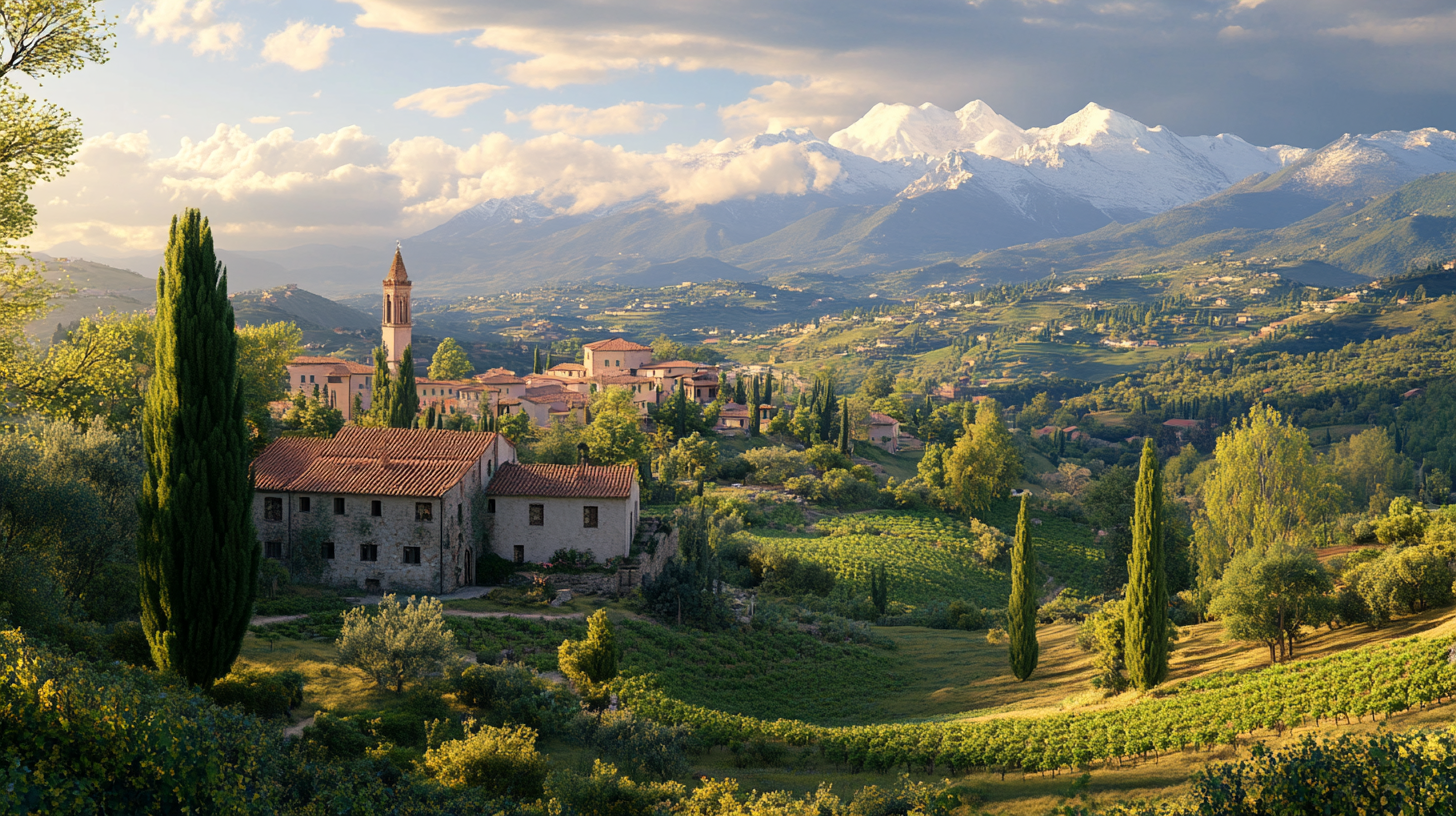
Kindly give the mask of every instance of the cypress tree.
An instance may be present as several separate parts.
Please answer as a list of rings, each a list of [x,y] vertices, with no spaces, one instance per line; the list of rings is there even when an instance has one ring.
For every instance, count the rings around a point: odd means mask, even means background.
[[[542,369],[541,360],[539,347],[533,347],[533,374],[542,374]]]
[[[1125,662],[1130,682],[1142,691],[1152,688],[1167,678],[1168,666],[1167,582],[1163,557],[1163,503],[1160,466],[1153,441],[1150,437],[1145,443],[1135,494],[1134,514],[1132,518],[1132,550],[1129,560],[1129,579],[1126,590],[1125,611]]]
[[[674,429],[675,437],[679,439],[686,437],[686,415],[687,411],[685,386],[683,380],[679,377],[677,390],[674,396]]]
[[[772,404],[773,396],[773,374],[770,368],[765,377],[763,400],[764,404]]]
[[[431,404],[428,408],[424,417],[423,428],[427,429],[431,429],[435,427],[437,418],[434,404]]]
[[[1023,493],[1012,553],[1012,585],[1008,615],[1009,654],[1011,669],[1018,679],[1024,681],[1032,675],[1039,660],[1039,645],[1036,634],[1037,595],[1035,578],[1037,569],[1036,557],[1028,532],[1028,516],[1027,495]]]
[[[849,455],[851,451],[850,428],[850,413],[848,404],[845,404],[842,408],[840,415],[841,420],[840,425],[838,443],[839,451],[845,455]]]
[[[155,363],[143,410],[142,427],[147,468],[138,505],[139,523],[137,538],[142,625],[156,666],[206,688],[228,672],[239,652],[252,612],[261,553],[252,519],[252,485],[248,456],[250,445],[239,381],[234,313],[227,296],[226,272],[216,259],[209,222],[195,208],[172,220],[166,258],[157,283]]]
[[[391,384],[388,418],[388,427],[399,428],[414,428],[419,410],[419,397],[415,379],[411,345],[405,348],[400,362],[397,381]]]
[[[388,366],[387,353],[384,347],[380,346],[374,350],[374,359],[375,365],[371,388],[371,414],[378,424],[386,426],[389,424],[391,405],[390,406],[392,380]]]
[[[760,428],[761,424],[759,414],[760,391],[759,386],[759,380],[755,377],[751,382],[749,398],[749,436],[756,437],[760,435]]]
[[[747,404],[747,395],[742,375],[735,377],[734,390],[734,402],[741,405]]]

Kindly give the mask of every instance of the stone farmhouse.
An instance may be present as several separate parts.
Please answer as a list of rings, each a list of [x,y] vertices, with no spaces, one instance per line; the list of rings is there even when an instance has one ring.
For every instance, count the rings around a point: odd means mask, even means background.
[[[490,433],[346,426],[332,439],[283,438],[271,443],[255,461],[254,520],[265,556],[295,565],[319,564],[322,582],[372,592],[392,591],[446,593],[476,583],[476,566],[488,551],[520,563],[547,561],[559,548],[591,552],[598,561],[629,554],[641,512],[635,469],[629,465],[615,466],[517,464],[515,448],[506,437]]]

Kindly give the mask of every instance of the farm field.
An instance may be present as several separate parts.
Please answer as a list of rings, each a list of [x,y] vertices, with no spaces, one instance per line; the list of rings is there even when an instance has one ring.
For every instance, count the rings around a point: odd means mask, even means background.
[[[758,544],[831,567],[839,577],[835,592],[854,597],[868,593],[870,569],[883,564],[890,577],[890,600],[915,605],[958,598],[986,608],[1004,606],[1010,593],[1009,574],[998,565],[984,566],[973,557],[975,540],[966,522],[944,513],[924,511],[882,511],[821,519],[816,526],[820,533],[843,532],[831,535],[754,529],[747,534]],[[1069,586],[1087,595],[1094,594],[1102,554],[1091,545],[1091,530],[1065,519],[1045,517],[1032,533],[1040,563],[1052,575],[1055,586]],[[1009,503],[1000,503],[987,515],[986,521],[1006,532],[1014,532],[1015,519]]]

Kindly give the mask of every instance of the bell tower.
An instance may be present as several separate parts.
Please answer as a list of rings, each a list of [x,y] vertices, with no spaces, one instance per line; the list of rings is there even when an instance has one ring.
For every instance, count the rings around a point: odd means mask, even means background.
[[[388,275],[383,282],[383,308],[382,333],[391,372],[397,372],[405,348],[411,344],[412,338],[411,305],[411,283],[408,278],[398,243]]]

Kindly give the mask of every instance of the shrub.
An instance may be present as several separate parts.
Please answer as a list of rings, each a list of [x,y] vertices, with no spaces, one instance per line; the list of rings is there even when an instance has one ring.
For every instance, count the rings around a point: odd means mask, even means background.
[[[1080,623],[1096,611],[1096,606],[1091,602],[1081,598],[1075,590],[1064,588],[1056,598],[1040,607],[1037,614],[1038,622],[1043,624],[1058,623]]]
[[[729,745],[729,749],[733,756],[733,765],[738,768],[761,767],[769,767],[782,764],[788,753],[787,747],[778,742],[773,742],[760,738],[755,738],[746,742],[735,742]]]
[[[987,643],[993,645],[998,645],[1008,643],[1009,637],[1004,628],[997,627],[989,630],[986,637]]]
[[[970,631],[982,628],[985,622],[984,616],[980,609],[964,601],[957,600],[951,602],[946,608],[947,628]]]
[[[504,583],[516,570],[516,565],[511,561],[493,552],[485,552],[476,563],[476,583],[485,586],[492,586]]]
[[[590,814],[594,816],[655,816],[663,811],[662,803],[676,803],[686,794],[685,788],[677,782],[640,783],[618,774],[617,767],[597,759],[589,777],[566,771],[553,773],[546,779],[547,816],[564,816],[568,814]]]
[[[248,713],[265,718],[283,718],[303,701],[304,677],[300,673],[292,671],[272,671],[257,669],[236,670],[217,681],[206,693],[220,706],[237,706]]]
[[[789,478],[803,473],[808,466],[803,453],[781,446],[749,450],[741,456],[753,469],[751,481],[758,484],[782,484]]]
[[[738,455],[719,460],[717,468],[717,474],[719,478],[732,482],[741,482],[749,476],[753,469],[750,463],[744,456]]]
[[[850,458],[833,445],[826,443],[820,443],[807,450],[804,454],[805,461],[811,466],[822,473],[837,469],[846,470],[852,465]]]
[[[531,726],[547,736],[567,731],[578,712],[576,700],[569,692],[536,676],[530,669],[520,665],[490,666],[469,666],[454,679],[453,687],[458,701],[473,708],[487,708],[496,713],[504,722]]]
[[[595,558],[592,550],[582,551],[572,548],[562,548],[555,551],[548,566],[558,569],[567,570],[579,570],[589,568],[595,564]]]
[[[418,748],[426,748],[427,723],[439,720],[449,720],[452,716],[451,708],[437,694],[424,689],[415,689],[405,695],[400,705],[389,709],[369,721],[365,730],[376,737],[397,745]]]
[[[111,657],[134,666],[150,669],[153,665],[150,648],[143,628],[140,623],[133,621],[121,621],[114,625],[111,633],[107,640],[106,648]]]
[[[451,740],[425,752],[422,765],[428,775],[449,787],[479,787],[492,794],[522,798],[533,798],[542,795],[546,774],[546,760],[536,749],[537,732],[529,727],[501,728],[482,726],[461,740]]]
[[[406,683],[443,670],[454,651],[454,635],[445,627],[440,600],[411,597],[405,605],[399,604],[394,594],[383,597],[374,615],[362,606],[345,613],[340,635],[336,643],[341,664],[359,667],[380,686],[401,694]]]
[[[339,759],[353,759],[362,756],[367,748],[374,744],[373,740],[363,732],[358,722],[350,718],[333,715],[326,711],[319,711],[315,716],[313,724],[303,730],[302,738],[304,742],[318,746],[326,755]]]
[[[583,641],[564,640],[558,649],[558,664],[563,674],[572,682],[578,693],[587,698],[600,702],[606,700],[605,684],[617,676],[619,651],[617,646],[613,629],[605,609],[599,609],[589,617],[587,637]]]
[[[806,594],[826,596],[834,589],[835,577],[827,566],[759,546],[750,555],[749,566],[757,583],[770,593],[787,596]]]
[[[605,712],[590,742],[595,748],[624,766],[631,772],[651,776],[663,781],[687,774],[688,769],[687,751],[692,732],[684,726],[669,726],[633,716],[630,712]]]

